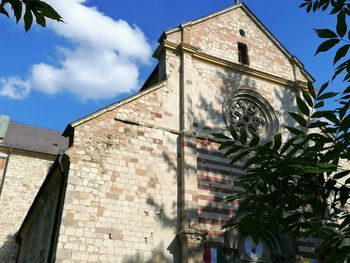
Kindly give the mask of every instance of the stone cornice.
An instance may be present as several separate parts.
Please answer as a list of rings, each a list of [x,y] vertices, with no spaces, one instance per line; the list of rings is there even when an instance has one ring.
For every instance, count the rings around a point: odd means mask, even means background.
[[[191,54],[193,58],[206,63],[215,65],[244,74],[258,78],[267,81],[274,83],[292,88],[298,88],[307,89],[307,83],[300,81],[294,81],[290,80],[274,75],[246,66],[223,59],[209,54],[202,51],[197,47],[184,43],[179,44],[166,40],[164,40],[162,44],[158,47],[154,54],[154,57],[158,57],[164,50],[168,50],[178,52],[182,52]]]

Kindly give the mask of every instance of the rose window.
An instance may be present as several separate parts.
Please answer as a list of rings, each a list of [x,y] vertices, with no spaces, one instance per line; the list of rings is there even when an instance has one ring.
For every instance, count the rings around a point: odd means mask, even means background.
[[[263,115],[260,109],[254,104],[247,101],[242,100],[238,100],[233,102],[229,112],[230,121],[236,128],[240,130],[244,130],[247,134],[254,135],[265,134],[267,125],[266,124],[266,120]]]
[[[278,129],[278,122],[275,114],[273,109],[267,101],[257,93],[253,91],[249,90],[238,90],[234,96],[229,99],[226,103],[225,112],[225,117],[227,124],[234,126],[237,130],[244,131],[250,136],[257,135],[262,139],[266,138],[273,135]]]

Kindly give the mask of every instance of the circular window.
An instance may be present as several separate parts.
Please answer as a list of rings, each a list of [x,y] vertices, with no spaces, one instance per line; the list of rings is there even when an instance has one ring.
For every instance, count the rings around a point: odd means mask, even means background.
[[[249,90],[238,90],[232,97],[228,99],[225,106],[224,113],[226,124],[234,127],[240,131],[244,130],[249,136],[257,135],[261,139],[265,139],[270,137],[278,131],[278,121],[273,109],[267,101],[259,94],[253,91]]]
[[[242,37],[245,37],[246,35],[245,31],[242,29],[241,30],[240,28],[239,33]]]

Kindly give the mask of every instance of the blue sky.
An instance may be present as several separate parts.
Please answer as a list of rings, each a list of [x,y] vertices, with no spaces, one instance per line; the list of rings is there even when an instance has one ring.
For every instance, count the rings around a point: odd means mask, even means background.
[[[2,34],[0,54],[0,114],[11,115],[11,120],[63,131],[67,124],[96,110],[135,93],[156,65],[156,61],[151,57],[161,33],[184,22],[198,18],[233,5],[234,0],[179,0],[175,1],[165,0],[132,0],[124,1],[72,0],[48,0],[63,16],[66,24],[51,23],[44,29],[35,25],[26,35],[22,24],[16,25],[14,21],[0,16],[0,30]],[[304,9],[297,8],[301,1],[262,0],[248,0],[243,1],[263,23],[288,50],[302,61],[308,71],[321,83],[330,78],[331,72],[331,58],[329,54],[313,56],[320,41],[313,32],[313,28],[324,28],[334,24],[334,18],[324,14],[306,14]]]

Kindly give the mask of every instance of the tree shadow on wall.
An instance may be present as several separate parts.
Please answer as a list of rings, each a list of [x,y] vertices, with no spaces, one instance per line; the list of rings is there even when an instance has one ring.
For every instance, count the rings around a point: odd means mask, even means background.
[[[290,122],[287,112],[292,108],[291,98],[292,90],[288,88],[275,89],[261,88],[261,82],[257,83],[253,78],[229,71],[219,70],[216,76],[221,86],[211,94],[205,92],[205,90],[199,93],[197,97],[189,99],[194,108],[193,121],[195,142],[196,146],[193,151],[197,158],[195,165],[186,164],[184,168],[191,176],[197,176],[203,178],[198,180],[198,195],[209,197],[204,206],[202,198],[202,205],[197,204],[197,209],[187,209],[186,213],[197,216],[196,220],[185,222],[186,226],[192,228],[198,228],[205,231],[217,231],[224,223],[219,226],[218,222],[223,222],[228,220],[237,209],[236,204],[227,204],[223,202],[224,197],[238,190],[239,186],[234,181],[243,174],[239,172],[239,165],[233,166],[229,165],[230,160],[227,158],[223,158],[223,154],[217,148],[210,146],[210,142],[206,145],[201,144],[198,140],[212,140],[211,134],[225,131],[226,126],[224,125],[223,116],[227,99],[234,95],[238,89],[249,89],[260,93],[261,91],[268,92],[266,100],[273,104],[270,98],[280,102],[281,107],[274,109],[281,124],[283,118]],[[167,167],[169,174],[176,174],[178,187],[176,200],[172,204],[172,208],[176,213],[171,215],[164,213],[164,205],[158,199],[148,196],[147,203],[155,211],[157,223],[163,228],[168,229],[176,229],[177,234],[181,229],[181,220],[183,211],[181,211],[182,197],[180,164],[181,144],[180,136],[178,136],[177,143],[177,158],[163,150],[162,158]],[[181,262],[179,250],[180,243],[174,231],[174,238],[170,244],[161,243],[154,249],[148,253],[138,249],[134,256],[124,256],[122,263],[160,263]],[[220,186],[210,177],[229,179],[233,182],[224,186]],[[208,243],[211,247],[214,239],[208,234]],[[200,220],[207,222],[207,228],[203,228]],[[211,222],[216,223],[215,228],[210,226]],[[225,188],[224,192],[220,187]],[[268,82],[265,82],[268,87]]]
[[[0,248],[0,262],[3,263],[12,263],[16,262],[18,250],[18,244],[17,244],[15,239],[15,235],[8,235],[6,239]]]

